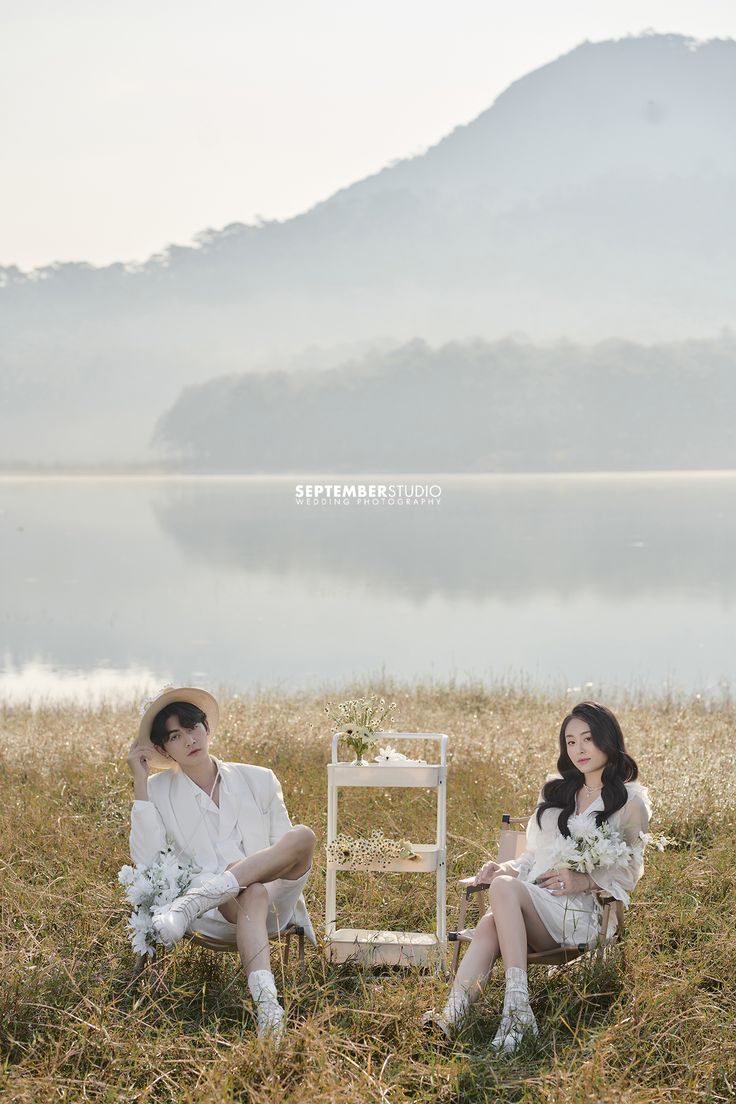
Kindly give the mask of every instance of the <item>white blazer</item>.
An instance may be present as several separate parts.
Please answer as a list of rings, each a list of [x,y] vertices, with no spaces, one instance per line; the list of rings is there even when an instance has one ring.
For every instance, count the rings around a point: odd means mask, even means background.
[[[217,872],[217,858],[202,820],[202,814],[195,794],[178,766],[149,776],[147,780],[148,801],[134,800],[131,813],[130,852],[134,864],[148,865],[170,842],[205,871]],[[270,846],[283,836],[292,826],[284,801],[281,785],[272,770],[264,767],[219,761],[213,757],[236,804],[236,818],[247,854]],[[294,911],[294,921],[304,928],[306,937],[316,944],[315,934],[302,894]]]

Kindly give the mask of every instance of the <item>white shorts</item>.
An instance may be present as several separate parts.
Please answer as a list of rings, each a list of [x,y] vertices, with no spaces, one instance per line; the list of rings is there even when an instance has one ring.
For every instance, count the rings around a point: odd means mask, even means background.
[[[312,866],[299,878],[291,880],[282,878],[263,884],[268,894],[269,904],[267,918],[267,931],[270,936],[275,936],[292,922],[294,910],[307,882]],[[236,925],[228,921],[217,908],[210,910],[194,921],[187,930],[189,934],[201,934],[204,938],[228,944],[232,946],[236,945]],[[212,876],[212,872],[203,872],[192,879],[191,885],[197,885]]]

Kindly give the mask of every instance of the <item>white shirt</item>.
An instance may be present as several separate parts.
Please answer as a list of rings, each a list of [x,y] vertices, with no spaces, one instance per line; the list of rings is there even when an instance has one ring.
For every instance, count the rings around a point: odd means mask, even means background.
[[[208,794],[182,771],[182,776],[193,790],[202,815],[202,827],[206,830],[218,860],[218,871],[224,871],[228,865],[245,857],[246,853],[241,833],[237,824],[235,802],[228,788],[224,775],[218,771],[219,783],[219,808]]]

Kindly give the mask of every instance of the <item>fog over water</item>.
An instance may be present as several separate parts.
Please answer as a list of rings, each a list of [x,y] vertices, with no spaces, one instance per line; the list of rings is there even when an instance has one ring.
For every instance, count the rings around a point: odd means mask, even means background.
[[[736,474],[431,477],[443,488],[439,506],[297,506],[294,490],[303,477],[124,479],[4,479],[0,481],[0,557],[4,598],[0,618],[3,664],[0,691],[6,700],[120,699],[172,680],[246,691],[260,687],[315,688],[385,671],[396,679],[505,679],[558,690],[569,687],[661,691],[667,686],[714,695],[733,682],[736,651]],[[426,482],[401,475],[396,482]]]

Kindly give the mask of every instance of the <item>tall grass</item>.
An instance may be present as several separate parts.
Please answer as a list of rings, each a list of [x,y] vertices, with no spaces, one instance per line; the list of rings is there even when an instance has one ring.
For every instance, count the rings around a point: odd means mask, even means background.
[[[439,1047],[422,1036],[420,1012],[442,1001],[446,982],[427,974],[328,967],[309,946],[306,978],[277,967],[291,1028],[283,1048],[275,1054],[255,1039],[250,1001],[237,958],[182,945],[168,956],[160,985],[129,986],[133,956],[124,929],[127,908],[115,875],[126,861],[132,784],[124,758],[138,721],[134,710],[5,710],[2,720],[1,898],[0,1093],[3,1101],[303,1102],[592,1102],[726,1101],[736,1093],[736,937],[734,933],[734,828],[736,824],[736,758],[733,736],[736,710],[728,703],[630,701],[616,709],[654,801],[655,828],[678,841],[671,850],[651,855],[629,912],[626,947],[557,969],[533,968],[530,987],[541,1036],[509,1060],[490,1050],[503,996],[499,969],[454,1047]],[[555,766],[558,724],[570,702],[516,691],[450,687],[412,688],[381,687],[397,701],[401,728],[449,733],[448,830],[450,923],[457,903],[453,880],[474,871],[494,846],[501,811],[529,811],[545,774]],[[328,732],[320,698],[267,696],[226,701],[213,752],[221,758],[270,765],[281,778],[292,818],[314,826],[320,846],[306,901],[319,932],[323,925]],[[433,901],[431,877],[370,875],[346,879],[340,902],[344,921],[368,926],[425,927]],[[342,805],[348,831],[377,826],[422,843],[433,834],[432,794],[391,790],[352,794]]]

